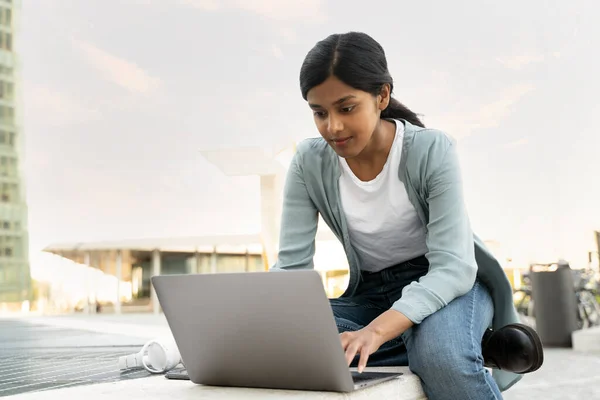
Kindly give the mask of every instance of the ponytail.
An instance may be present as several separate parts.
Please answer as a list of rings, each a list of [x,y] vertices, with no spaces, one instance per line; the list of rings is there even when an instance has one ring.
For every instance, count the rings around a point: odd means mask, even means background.
[[[415,113],[409,109],[397,100],[392,97],[388,106],[381,114],[381,118],[390,119],[403,119],[414,125],[424,128],[425,126],[421,121],[416,113]]]

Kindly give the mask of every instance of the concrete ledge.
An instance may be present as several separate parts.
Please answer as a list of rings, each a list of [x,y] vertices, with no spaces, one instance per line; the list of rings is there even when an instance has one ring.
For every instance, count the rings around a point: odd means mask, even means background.
[[[572,333],[572,344],[573,350],[587,353],[591,352],[595,352],[600,353],[600,327],[595,327],[576,331]]]
[[[234,399],[254,399],[258,400],[281,399],[344,400],[390,399],[401,400],[421,400],[426,399],[419,378],[404,367],[388,368],[368,368],[369,371],[400,371],[405,374],[399,378],[351,393],[317,392],[220,387],[197,385],[187,381],[167,380],[163,375],[146,378],[107,383],[104,383],[11,396],[16,400],[59,400],[70,399],[103,400],[125,399],[130,400],[151,400],[176,399],[180,400],[215,399],[219,400]]]
[[[104,400],[125,399],[129,400],[196,399],[215,399],[219,400],[232,399],[294,399],[339,400],[343,399],[362,400],[372,399],[419,400],[426,399],[420,379],[406,367],[370,367],[367,371],[393,372],[398,371],[404,374],[399,378],[348,394],[331,392],[293,391],[205,386],[194,384],[188,381],[170,380],[161,375],[144,378],[92,384],[16,395],[10,397],[19,400],[61,400],[75,398],[83,398],[87,400]],[[119,316],[97,315],[90,317],[73,315],[68,317],[48,317],[26,318],[29,322],[43,325],[121,335],[138,338],[143,341],[158,337],[172,337],[170,330],[163,316],[143,315],[123,315]]]

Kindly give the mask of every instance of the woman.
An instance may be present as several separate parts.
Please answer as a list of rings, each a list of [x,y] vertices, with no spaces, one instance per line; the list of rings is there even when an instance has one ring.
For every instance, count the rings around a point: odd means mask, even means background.
[[[383,48],[366,33],[334,34],[316,44],[305,58],[300,75],[301,91],[313,113],[316,126],[322,138],[306,140],[300,143],[289,169],[285,186],[279,256],[274,268],[285,269],[313,267],[314,243],[319,213],[343,244],[350,266],[349,287],[340,298],[330,300],[348,363],[362,371],[365,366],[406,365],[421,378],[429,399],[501,399],[501,392],[519,380],[522,374],[538,369],[544,359],[539,339],[533,330],[520,324],[512,302],[512,289],[501,267],[472,232],[464,203],[457,155],[454,143],[442,132],[425,128],[416,114],[392,98],[393,85]],[[485,367],[494,368],[492,376]]]

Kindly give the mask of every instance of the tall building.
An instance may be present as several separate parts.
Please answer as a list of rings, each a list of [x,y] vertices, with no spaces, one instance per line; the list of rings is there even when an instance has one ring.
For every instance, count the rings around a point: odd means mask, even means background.
[[[24,140],[21,127],[19,85],[19,60],[14,50],[15,35],[17,31],[20,0],[0,0],[0,303],[16,304],[30,299],[32,293],[28,251],[27,206],[25,200],[24,174],[22,173]]]

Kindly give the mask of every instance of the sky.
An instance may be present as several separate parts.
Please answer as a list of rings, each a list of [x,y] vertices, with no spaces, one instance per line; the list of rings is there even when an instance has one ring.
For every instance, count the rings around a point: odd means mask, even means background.
[[[544,261],[561,257],[583,264],[593,244],[593,229],[600,229],[599,140],[597,119],[600,114],[600,57],[598,50],[600,4],[593,1],[503,1],[459,0],[454,2],[291,0],[48,0],[23,2],[19,35],[14,41],[22,63],[22,113],[31,253],[53,243],[152,237],[256,232],[260,229],[258,177],[228,177],[202,157],[201,150],[258,146],[270,152],[305,138],[318,136],[311,113],[300,94],[298,75],[303,58],[315,43],[332,33],[363,30],[383,45],[395,84],[394,96],[419,114],[427,126],[443,130],[458,140],[467,204],[473,228],[483,239],[496,241],[515,259]]]

